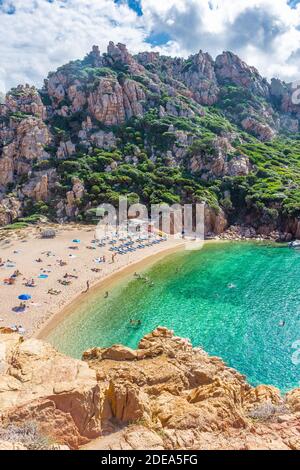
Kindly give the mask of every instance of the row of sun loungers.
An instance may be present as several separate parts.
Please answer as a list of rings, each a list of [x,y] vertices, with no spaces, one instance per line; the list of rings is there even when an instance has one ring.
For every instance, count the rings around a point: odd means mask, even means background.
[[[137,251],[138,249],[142,249],[159,244],[167,240],[166,238],[159,238],[161,239],[157,239],[150,241],[146,242],[145,240],[139,239],[136,242],[130,241],[121,245],[117,247],[111,247],[109,251],[114,252],[121,255]],[[135,243],[139,243],[136,246]]]

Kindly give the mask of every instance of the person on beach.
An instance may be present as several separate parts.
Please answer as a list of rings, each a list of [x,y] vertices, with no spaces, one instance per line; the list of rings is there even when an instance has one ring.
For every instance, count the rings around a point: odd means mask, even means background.
[[[19,270],[16,270],[12,276],[13,277],[15,278],[20,276],[21,274]]]
[[[112,264],[114,264],[115,260],[115,259],[117,255],[118,254],[114,253],[112,255]]]
[[[86,290],[81,293],[84,294],[88,292],[90,288],[90,284],[89,279],[86,283]]]
[[[57,296],[61,294],[61,291],[60,291],[53,289],[49,289],[48,292],[48,294],[52,295],[56,295]]]
[[[104,297],[106,300],[109,296],[109,292],[106,292]]]

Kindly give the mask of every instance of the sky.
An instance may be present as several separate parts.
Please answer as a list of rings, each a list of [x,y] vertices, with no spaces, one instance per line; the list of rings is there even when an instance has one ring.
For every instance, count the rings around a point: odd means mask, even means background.
[[[88,0],[0,0],[0,91],[4,92],[20,83],[29,83],[40,87],[50,71],[72,60],[82,58],[89,52],[94,44],[99,45],[101,52],[105,52],[109,41],[125,43],[132,53],[148,50],[154,50],[168,55],[186,57],[201,50],[209,52],[214,58],[224,50],[232,50],[250,65],[254,65],[265,78],[278,77],[287,81],[300,80],[300,0]]]

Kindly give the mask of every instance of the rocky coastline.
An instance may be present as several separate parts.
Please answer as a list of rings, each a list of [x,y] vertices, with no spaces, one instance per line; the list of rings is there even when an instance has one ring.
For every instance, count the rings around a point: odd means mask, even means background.
[[[104,349],[95,348],[85,352],[82,361],[76,360],[59,353],[49,345],[37,339],[25,340],[18,335],[0,331],[1,354],[0,366],[0,449],[48,448],[53,449],[150,449],[154,450],[177,449],[293,450],[300,449],[300,389],[292,390],[283,397],[275,387],[263,385],[254,387],[247,383],[245,376],[227,366],[219,357],[210,357],[200,348],[193,348],[188,340],[177,337],[172,331],[160,327],[141,340],[136,351],[120,345]],[[35,437],[28,443],[24,437],[24,429],[29,426],[35,429]]]
[[[289,232],[284,232],[277,230],[270,231],[266,233],[258,233],[255,228],[251,226],[237,225],[233,225],[224,230],[225,231],[218,235],[211,235],[216,240],[241,241],[245,240],[260,241],[270,241],[280,243],[288,243],[292,241],[296,238],[300,237],[300,235],[298,232],[294,235]]]

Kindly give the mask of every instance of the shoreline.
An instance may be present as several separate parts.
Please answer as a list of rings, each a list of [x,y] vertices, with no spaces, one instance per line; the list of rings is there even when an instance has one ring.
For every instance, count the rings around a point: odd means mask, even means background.
[[[111,261],[112,253],[108,241],[104,249],[92,244],[95,237],[95,226],[88,226],[76,224],[59,225],[53,224],[43,224],[5,234],[5,237],[0,237],[1,256],[4,263],[0,268],[2,295],[3,300],[0,311],[0,327],[9,329],[16,325],[24,330],[21,334],[26,337],[45,339],[50,332],[54,329],[65,316],[71,314],[77,304],[86,302],[87,298],[100,290],[109,289],[124,278],[137,270],[144,270],[161,259],[184,248],[187,241],[172,239],[171,238],[160,244],[145,247],[144,249],[117,256],[115,261]],[[217,237],[202,241],[204,245],[217,243],[244,242],[240,239],[226,239]],[[25,302],[26,308],[21,311],[17,310],[19,294],[30,294],[30,300]],[[56,237],[50,240],[40,238],[41,231],[48,228],[55,229]],[[12,285],[8,285],[5,280],[14,274],[16,269],[21,273]],[[94,264],[99,256],[106,255],[106,263]],[[33,279],[35,283],[34,288],[26,286],[26,281]],[[59,291],[59,295],[51,295],[49,291]],[[79,245],[74,244],[75,239],[79,239]],[[61,260],[65,262],[63,266],[59,264]],[[85,293],[88,282],[90,287]],[[42,262],[38,263],[38,258],[42,258]],[[62,284],[65,280],[70,281],[66,284]],[[258,242],[254,239],[246,241]]]
[[[140,267],[139,271],[143,272],[166,257],[174,253],[184,250],[185,242],[175,242],[173,246],[165,248],[155,253],[147,254],[144,258],[134,261],[127,265],[119,268],[118,270],[95,282],[90,288],[88,292],[81,292],[74,297],[61,309],[56,312],[42,324],[40,328],[36,330],[32,336],[33,338],[47,341],[47,336],[57,327],[60,321],[73,314],[73,308],[76,304],[76,308],[87,300],[87,298],[99,293],[105,290],[109,287],[114,288],[117,283],[125,279],[135,272]],[[203,246],[205,245],[217,243],[229,243],[235,240],[217,239],[209,239],[203,241]],[[236,240],[237,242],[241,242],[241,240]]]
[[[65,319],[67,316],[72,315],[74,305],[80,303],[84,303],[87,298],[109,287],[113,287],[120,281],[135,272],[139,267],[141,272],[147,269],[159,261],[172,254],[180,251],[184,249],[184,243],[181,243],[172,247],[168,247],[158,252],[146,255],[144,258],[132,262],[126,266],[121,267],[116,271],[110,274],[93,284],[88,292],[78,294],[66,305],[60,310],[55,313],[41,325],[41,328],[36,331],[31,337],[42,340],[47,340],[47,336],[57,327],[61,320]]]

